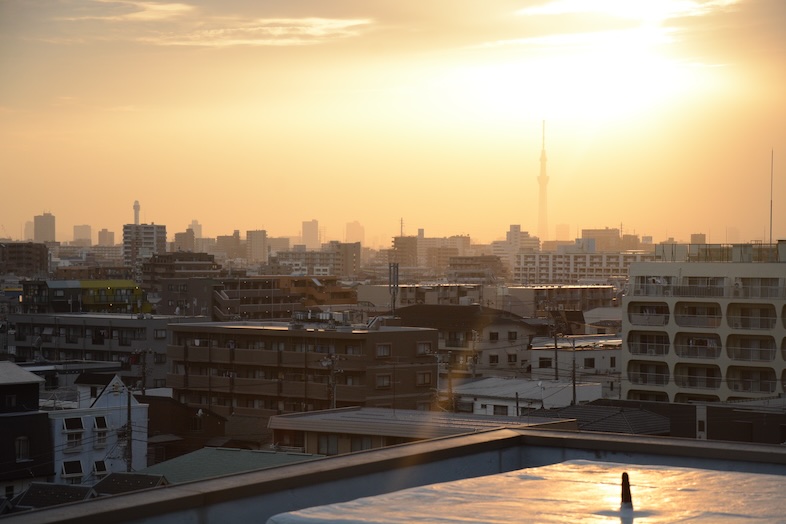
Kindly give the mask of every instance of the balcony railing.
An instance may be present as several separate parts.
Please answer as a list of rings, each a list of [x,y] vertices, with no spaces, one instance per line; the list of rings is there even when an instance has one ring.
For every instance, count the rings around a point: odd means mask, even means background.
[[[654,385],[658,386],[667,385],[669,382],[669,375],[660,373],[634,373],[629,373],[629,379],[632,384],[643,385]]]
[[[675,375],[675,382],[680,388],[701,389],[718,389],[721,383],[721,379],[717,377],[710,377],[686,375]]]
[[[729,389],[735,392],[758,393],[774,393],[776,389],[777,380],[755,380],[733,379],[729,379],[728,382]]]
[[[705,328],[707,327],[712,328],[719,327],[721,322],[721,315],[695,315],[675,314],[675,320],[678,326],[683,327],[694,327]]]
[[[668,344],[660,343],[633,342],[629,344],[630,353],[636,355],[663,356],[667,354],[669,346]]]
[[[770,362],[774,360],[776,352],[775,348],[754,348],[735,346],[728,346],[727,351],[730,359],[741,361]]]
[[[706,346],[683,344],[675,344],[675,351],[678,356],[684,358],[709,359],[715,359],[719,358],[721,350],[720,345],[710,346]]]
[[[771,329],[775,327],[776,320],[774,317],[754,316],[729,315],[728,318],[729,327],[733,329],[740,329],[763,330]]]
[[[629,314],[630,321],[633,325],[650,326],[663,326],[668,323],[669,315],[667,314],[656,314],[634,313]]]

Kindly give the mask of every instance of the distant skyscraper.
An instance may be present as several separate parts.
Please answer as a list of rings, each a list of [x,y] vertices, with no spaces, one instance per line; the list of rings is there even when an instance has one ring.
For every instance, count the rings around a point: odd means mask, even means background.
[[[266,230],[250,230],[246,232],[246,256],[249,261],[267,263],[268,259],[268,249],[267,234]]]
[[[139,201],[135,201],[133,206],[134,212],[134,225],[139,225],[140,223],[140,206]]]
[[[98,245],[103,246],[115,246],[114,232],[109,231],[105,228],[98,231]]]
[[[202,225],[195,219],[194,218],[189,226],[189,228],[193,230],[195,239],[199,239],[203,238],[202,231]]]
[[[702,233],[694,233],[696,234],[691,234],[690,241],[691,244],[706,244],[706,234]]]
[[[92,245],[92,229],[90,225],[74,225],[73,228],[73,245],[80,245],[88,247]]]
[[[346,224],[345,242],[348,243],[360,242],[361,245],[365,245],[365,232],[364,228],[359,221],[354,221]]]
[[[548,239],[547,198],[547,186],[549,179],[547,175],[547,158],[545,148],[545,121],[542,122],[542,148],[540,158],[540,174],[538,178],[539,188],[539,208],[538,231],[538,236],[542,241]]]
[[[309,221],[304,221],[302,224],[302,242],[306,247],[308,249],[319,249],[320,247],[319,225],[317,219],[313,219]]]
[[[55,242],[55,219],[54,215],[45,212],[43,215],[34,216],[34,241],[39,243],[48,242]]]

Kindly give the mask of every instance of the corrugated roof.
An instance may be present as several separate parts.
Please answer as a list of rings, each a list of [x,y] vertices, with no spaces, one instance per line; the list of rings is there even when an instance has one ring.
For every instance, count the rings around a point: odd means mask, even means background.
[[[487,430],[502,427],[526,427],[532,425],[504,417],[430,411],[351,407],[321,411],[271,416],[268,427],[272,429],[308,431],[319,431],[327,433],[342,433],[358,435],[378,435],[416,439],[424,439],[441,437]]]

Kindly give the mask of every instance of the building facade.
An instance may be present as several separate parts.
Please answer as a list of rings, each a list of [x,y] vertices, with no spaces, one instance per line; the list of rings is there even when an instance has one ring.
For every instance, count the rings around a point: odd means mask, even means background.
[[[119,374],[127,384],[142,387],[164,387],[166,375],[166,351],[168,340],[168,324],[202,321],[202,317],[175,317],[156,315],[90,314],[21,314],[8,316],[9,328],[14,329],[14,335],[8,339],[8,354],[16,360],[23,362],[50,361],[81,361],[118,362],[122,365]]]
[[[634,264],[631,268],[629,290],[623,301],[623,398],[672,402],[708,401],[728,401],[784,395],[786,374],[786,242],[780,241],[777,253],[779,262],[750,262],[752,246],[735,246],[735,255],[730,262],[671,262]]]
[[[587,281],[604,282],[626,279],[631,264],[638,262],[653,261],[658,260],[657,255],[642,252],[590,253],[581,253],[542,252],[538,253],[518,253],[513,276],[514,281],[520,284],[580,284]]]
[[[406,409],[430,409],[435,396],[436,362],[431,353],[438,343],[437,330],[407,327],[334,325],[321,323],[238,322],[171,325],[173,338],[167,352],[170,369],[167,378],[167,386],[172,388],[176,399],[192,407],[212,410],[222,416],[241,415],[266,419],[273,415],[348,406],[388,407]]]

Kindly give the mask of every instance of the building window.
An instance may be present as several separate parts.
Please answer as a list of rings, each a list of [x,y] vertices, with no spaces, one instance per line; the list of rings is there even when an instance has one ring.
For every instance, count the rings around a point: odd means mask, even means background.
[[[513,341],[517,340],[517,335],[519,334],[515,331],[509,331],[508,334],[508,341]]]
[[[376,358],[389,358],[391,355],[391,344],[378,344],[376,347]]]
[[[348,345],[345,349],[345,354],[350,355],[362,355],[362,350],[360,346]]]
[[[489,332],[489,340],[493,342],[495,342],[499,340],[499,333],[497,332]]]
[[[335,434],[320,434],[318,437],[318,454],[325,455],[338,455],[338,436]]]
[[[513,353],[507,355],[507,362],[510,364],[514,364],[517,362],[518,358],[517,354]]]
[[[197,415],[191,418],[191,431],[197,432],[201,432],[203,429],[202,418],[200,415],[203,410],[199,409],[200,414]]]
[[[499,362],[499,356],[495,354],[490,354],[489,357],[489,364],[492,365],[497,365]]]
[[[494,415],[507,416],[508,414],[508,406],[504,405],[493,405],[493,413]]]
[[[538,361],[538,367],[542,369],[547,368],[552,368],[552,358],[540,357]]]
[[[83,430],[82,419],[80,418],[65,418],[63,421],[63,429],[67,436],[65,452],[77,452],[81,450]]]
[[[108,474],[108,469],[104,460],[98,460],[94,462],[94,473],[97,478],[102,478]]]
[[[353,436],[351,439],[351,452],[367,450],[372,448],[372,440],[370,436]]]
[[[391,387],[391,374],[381,374],[376,376],[376,389],[387,389]]]
[[[15,445],[16,461],[18,462],[30,460],[29,445],[29,438],[26,436],[20,436],[15,439]]]
[[[612,356],[611,358],[610,356],[610,367],[612,368],[616,368],[616,357]]]
[[[108,427],[106,417],[102,416],[96,416],[95,418],[94,429],[95,433],[94,438],[94,448],[102,448],[106,446],[107,434]]]
[[[157,364],[165,364],[166,362],[166,354],[164,353],[154,353],[154,363]]]
[[[431,372],[417,372],[417,386],[431,386],[432,376]]]
[[[17,402],[17,398],[15,394],[6,394],[4,400],[4,406],[7,408],[12,408],[16,407]]]
[[[61,472],[61,477],[65,480],[67,484],[81,484],[82,480],[82,468],[81,461],[77,460],[72,461],[64,461]]]
[[[417,354],[419,355],[423,355],[430,354],[432,349],[432,346],[430,342],[418,342],[417,345]]]
[[[584,368],[587,369],[594,369],[595,367],[595,358],[585,358],[584,361]]]

